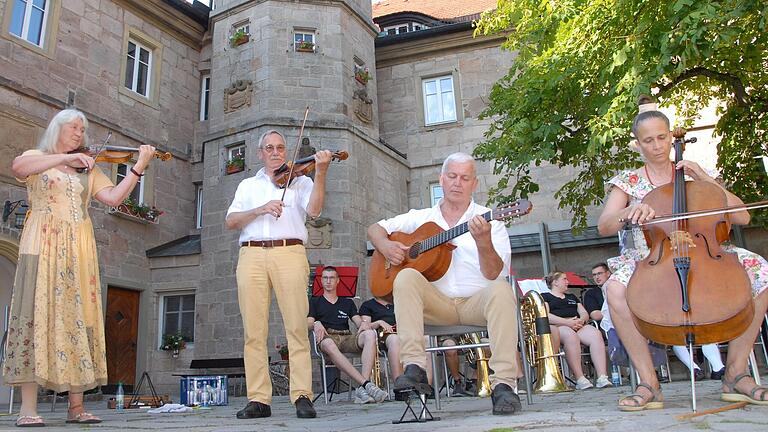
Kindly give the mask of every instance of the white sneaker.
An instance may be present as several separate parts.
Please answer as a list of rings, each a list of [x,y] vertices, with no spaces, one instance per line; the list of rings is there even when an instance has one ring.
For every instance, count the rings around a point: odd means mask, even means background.
[[[374,402],[374,400],[362,386],[360,386],[354,391],[355,396],[354,403],[357,404],[366,404]]]
[[[367,393],[375,402],[379,403],[384,401],[388,396],[387,392],[378,387],[372,382],[368,382],[364,389]]]
[[[588,389],[593,387],[593,385],[585,376],[581,376],[576,382],[576,389],[579,390],[583,390]]]
[[[613,385],[606,375],[603,375],[599,376],[594,385],[598,388],[612,387]]]

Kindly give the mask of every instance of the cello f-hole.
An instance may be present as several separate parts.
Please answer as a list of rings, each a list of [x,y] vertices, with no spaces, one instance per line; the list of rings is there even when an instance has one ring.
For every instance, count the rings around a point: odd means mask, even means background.
[[[695,233],[695,237],[702,239],[705,245],[705,247],[710,258],[718,260],[722,259],[722,255],[718,253],[713,254],[709,243],[706,236],[700,233]]]

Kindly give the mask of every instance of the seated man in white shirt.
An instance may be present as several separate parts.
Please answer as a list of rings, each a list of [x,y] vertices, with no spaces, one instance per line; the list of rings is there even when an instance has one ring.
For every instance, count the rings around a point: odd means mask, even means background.
[[[424,336],[424,324],[441,325],[475,325],[488,327],[491,352],[489,367],[495,372],[490,377],[492,392],[493,414],[508,415],[520,411],[521,405],[516,389],[519,369],[517,351],[517,301],[515,292],[506,279],[511,259],[511,248],[504,224],[496,221],[488,222],[482,215],[490,210],[473,202],[472,195],[478,184],[475,161],[470,155],[455,152],[444,161],[440,178],[445,197],[432,208],[417,210],[372,224],[368,230],[369,239],[388,262],[396,266],[402,263],[409,247],[399,242],[390,240],[389,235],[395,231],[412,233],[423,224],[432,221],[445,230],[466,222],[469,232],[452,239],[453,249],[451,265],[442,278],[430,283],[420,272],[411,268],[402,269],[395,279],[393,291],[401,348],[400,357],[406,372],[395,380],[395,391],[406,391],[427,384]]]

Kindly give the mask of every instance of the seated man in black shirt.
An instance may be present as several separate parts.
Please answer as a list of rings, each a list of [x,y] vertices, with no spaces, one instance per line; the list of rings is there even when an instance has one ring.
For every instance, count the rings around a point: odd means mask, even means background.
[[[604,284],[612,274],[605,262],[594,265],[591,271],[592,277],[597,287],[585,291],[583,304],[590,318],[599,324],[603,318],[602,309],[604,301],[604,297],[602,289]]]
[[[400,346],[399,339],[396,333],[396,322],[395,318],[394,305],[381,298],[375,297],[365,302],[360,306],[359,313],[362,319],[370,328],[379,333],[379,330],[383,330],[383,339],[379,341],[381,344],[381,348],[386,349],[393,379],[402,374],[402,365],[399,359]]]
[[[370,380],[376,349],[376,332],[370,328],[369,324],[362,320],[353,301],[348,298],[341,298],[337,296],[337,287],[339,280],[338,272],[334,267],[328,266],[323,269],[322,275],[323,295],[311,299],[308,320],[308,326],[313,332],[318,346],[338,368],[359,384],[355,392],[355,403],[364,404],[374,402],[381,402],[387,397],[387,393],[375,385]],[[361,353],[362,369],[359,373],[343,353]],[[357,334],[352,334],[349,329],[349,320],[353,321],[358,329]]]

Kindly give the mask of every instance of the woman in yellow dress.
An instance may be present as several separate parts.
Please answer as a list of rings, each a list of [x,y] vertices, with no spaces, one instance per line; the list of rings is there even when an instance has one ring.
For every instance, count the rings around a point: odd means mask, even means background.
[[[26,184],[30,209],[20,241],[19,256],[12,297],[10,326],[3,374],[6,384],[21,386],[22,400],[17,426],[44,426],[43,419],[37,415],[37,399],[38,385],[59,392],[69,391],[68,423],[99,423],[101,419],[83,410],[83,391],[106,384],[107,377],[100,283],[93,227],[87,210],[92,197],[109,206],[116,206],[130,194],[153,156],[154,148],[148,145],[141,145],[137,162],[117,186],[94,164],[94,159],[84,153],[68,153],[87,144],[87,118],[77,110],[67,109],[58,113],[50,122],[36,150],[27,151],[14,159],[12,169],[16,178]]]

